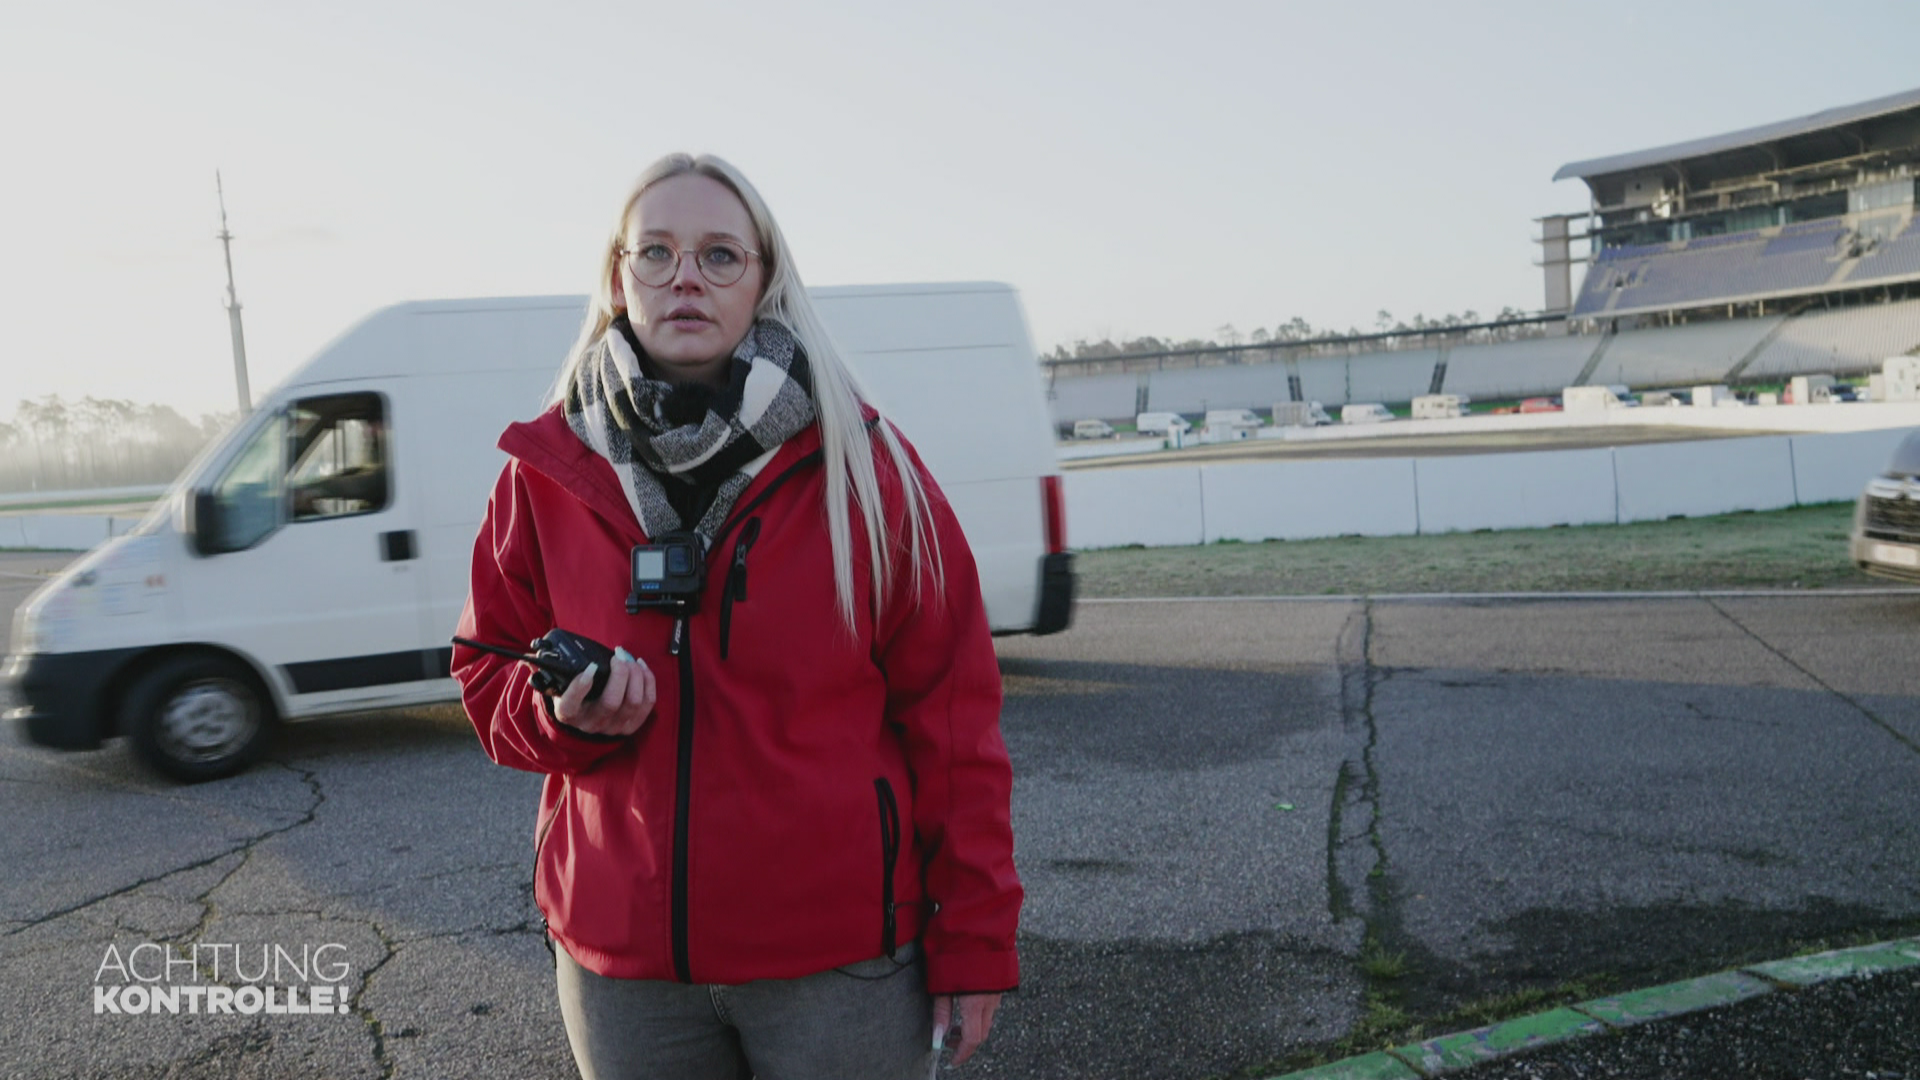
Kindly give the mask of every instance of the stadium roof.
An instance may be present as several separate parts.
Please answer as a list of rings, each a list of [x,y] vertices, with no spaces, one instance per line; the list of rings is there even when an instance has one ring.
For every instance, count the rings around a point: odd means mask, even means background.
[[[1569,178],[1586,178],[1619,173],[1761,145],[1829,129],[1920,106],[1920,88],[1852,105],[1833,108],[1798,118],[1651,149],[1572,163],[1562,166],[1552,178],[1556,181]]]

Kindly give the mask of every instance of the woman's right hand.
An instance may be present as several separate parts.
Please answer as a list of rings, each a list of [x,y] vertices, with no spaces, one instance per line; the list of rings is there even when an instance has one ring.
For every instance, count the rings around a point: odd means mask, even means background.
[[[594,680],[598,665],[591,665],[573,680],[559,697],[554,699],[554,715],[560,722],[593,734],[619,736],[629,735],[639,730],[651,716],[657,697],[655,676],[645,663],[627,653],[623,647],[615,650],[605,687],[594,701],[585,700]]]

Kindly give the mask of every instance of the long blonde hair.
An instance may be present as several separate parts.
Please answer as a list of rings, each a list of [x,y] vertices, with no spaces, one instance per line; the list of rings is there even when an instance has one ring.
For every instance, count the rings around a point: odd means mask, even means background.
[[[945,583],[928,494],[911,459],[885,414],[869,431],[861,407],[876,408],[819,319],[802,284],[782,231],[759,194],[736,168],[716,156],[675,153],[659,159],[642,172],[623,205],[600,261],[596,285],[579,335],[550,394],[551,402],[562,402],[583,366],[599,356],[616,315],[612,291],[629,219],[642,193],[662,180],[692,172],[720,182],[738,197],[752,220],[764,269],[764,283],[754,317],[781,322],[807,352],[826,474],[825,503],[839,615],[848,628],[856,625],[851,507],[857,507],[865,529],[876,615],[899,572],[897,557],[904,556],[910,564],[910,583],[915,599],[939,602]],[[905,536],[894,537],[888,529],[875,466],[874,441],[891,462],[903,495]],[[924,595],[930,574],[934,596]]]

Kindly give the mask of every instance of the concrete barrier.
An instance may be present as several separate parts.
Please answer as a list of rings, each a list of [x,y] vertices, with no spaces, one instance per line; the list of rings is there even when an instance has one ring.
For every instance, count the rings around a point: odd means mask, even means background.
[[[1101,470],[1077,470],[1064,474],[1064,491],[1070,543],[1077,548],[1117,547],[1133,544],[1152,546],[1178,546],[1204,543],[1200,469],[1192,466]]]
[[[1203,467],[1199,470],[1204,507],[1204,540],[1304,539],[1348,535],[1382,536],[1412,533],[1419,529],[1415,503],[1414,458],[1371,458],[1319,460],[1284,463],[1238,463]]]
[[[1243,462],[1207,466],[1080,469],[1064,474],[1073,546],[1088,549],[1126,545],[1177,546],[1222,540],[1304,539],[1345,535],[1378,536],[1657,520],[1846,500],[1856,497],[1867,478],[1880,471],[1909,428],[1810,435],[1774,435],[1582,450],[1451,456]]]
[[[1661,520],[1677,516],[1705,516],[1743,510],[1771,510],[1795,505],[1791,445],[1787,437],[1773,436],[1659,444],[1617,448],[1613,450],[1619,522]]]
[[[115,536],[123,535],[139,523],[141,517],[121,515],[44,513],[40,514],[0,514],[0,548],[24,548],[83,551],[88,550]]]
[[[1897,429],[1795,437],[1790,439],[1797,502],[1805,504],[1856,498],[1868,480],[1886,469],[1896,448],[1913,429]]]
[[[1418,532],[1425,533],[1612,523],[1616,521],[1613,450],[1595,449],[1531,453],[1467,455],[1416,459]]]

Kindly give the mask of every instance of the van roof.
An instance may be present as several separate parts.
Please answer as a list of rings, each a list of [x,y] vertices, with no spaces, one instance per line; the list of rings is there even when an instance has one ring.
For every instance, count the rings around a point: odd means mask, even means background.
[[[263,402],[287,387],[307,387],[339,381],[466,371],[542,369],[557,371],[583,320],[589,300],[586,295],[455,298],[401,302],[376,310],[342,332],[260,397]],[[808,289],[815,301],[861,297],[1003,293],[1015,291],[1005,283],[974,281],[833,286]],[[437,316],[470,316],[455,322],[442,322]],[[435,348],[424,347],[431,336]]]

